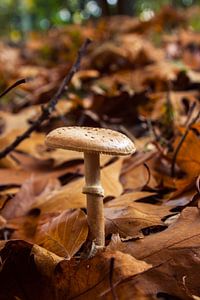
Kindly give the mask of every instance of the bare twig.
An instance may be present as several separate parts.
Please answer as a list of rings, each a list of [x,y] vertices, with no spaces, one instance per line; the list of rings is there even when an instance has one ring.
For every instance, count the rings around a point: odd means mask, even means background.
[[[64,78],[57,91],[54,95],[50,100],[48,104],[41,107],[41,113],[39,116],[25,132],[21,135],[17,137],[16,138],[11,144],[4,149],[4,150],[0,151],[0,159],[4,158],[7,155],[12,151],[24,140],[29,137],[32,132],[39,128],[40,125],[46,120],[47,120],[52,113],[54,111],[58,101],[63,93],[63,92],[68,90],[69,84],[74,74],[79,70],[80,66],[81,60],[87,48],[87,46],[92,42],[88,39],[87,38],[80,49],[79,49],[77,58],[65,78]]]
[[[154,125],[153,127],[152,121],[149,117],[146,121],[147,121],[147,126],[148,124],[149,129],[151,132],[156,142],[159,142],[161,138],[162,137],[158,135],[156,131]]]
[[[171,99],[171,82],[169,82],[169,84],[168,89],[166,94],[165,113],[165,124],[162,125],[165,125],[165,129],[163,129],[163,132],[166,139],[167,139],[173,136],[174,130],[174,116],[173,107]]]
[[[186,122],[185,121],[185,126],[187,126],[189,122],[193,112],[196,106],[196,102],[193,102],[191,106],[190,105],[189,110]]]
[[[199,196],[200,194],[200,175],[199,175],[196,181],[196,186]]]
[[[196,122],[200,116],[200,110],[198,113],[191,121],[187,126],[185,131],[180,140],[176,148],[172,159],[171,172],[171,176],[174,177],[175,175],[175,169],[176,161],[177,157],[182,145],[186,138],[193,124],[196,123]]]
[[[16,87],[27,82],[27,79],[23,78],[24,79],[21,79],[17,81],[5,90],[5,91],[0,94],[0,98],[2,98],[4,96],[10,91]]]

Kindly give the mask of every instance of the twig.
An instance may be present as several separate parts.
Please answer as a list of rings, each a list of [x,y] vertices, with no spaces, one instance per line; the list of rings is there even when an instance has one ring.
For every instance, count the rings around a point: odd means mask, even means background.
[[[27,82],[27,79],[23,78],[23,79],[18,80],[13,84],[9,87],[3,92],[0,94],[0,98],[1,98],[5,95],[10,91],[16,87],[22,84]]]
[[[168,89],[166,95],[166,101],[165,105],[166,109],[165,114],[165,124],[167,127],[167,129],[163,132],[166,139],[167,139],[173,136],[174,128],[174,117],[173,106],[171,100],[171,82],[169,82]]]
[[[156,131],[154,125],[153,127],[152,121],[149,117],[146,121],[149,128],[149,129],[154,137],[155,141],[158,142],[159,142],[161,138],[162,137],[158,135]]]
[[[189,107],[189,110],[186,122],[185,121],[185,126],[187,126],[189,122],[193,112],[196,106],[196,102],[192,102],[194,103]]]
[[[196,186],[199,196],[200,194],[200,175],[199,175],[196,181]]]
[[[200,110],[198,113],[191,121],[187,126],[185,131],[180,140],[176,148],[172,159],[171,172],[171,176],[174,177],[175,175],[175,167],[177,156],[180,150],[182,145],[186,138],[193,124],[196,123],[196,122],[200,116]]]
[[[109,279],[110,287],[113,299],[114,300],[118,300],[118,297],[114,288],[113,283],[113,278],[114,266],[115,258],[113,257],[111,257],[110,264]]]
[[[11,144],[4,149],[4,150],[0,151],[0,159],[4,158],[7,155],[12,151],[24,140],[29,137],[31,133],[37,129],[45,120],[47,120],[52,113],[55,109],[57,103],[64,91],[68,90],[69,84],[74,74],[79,70],[82,57],[83,57],[88,46],[88,45],[92,42],[88,39],[87,38],[79,50],[77,58],[65,78],[64,78],[57,91],[54,95],[50,100],[48,104],[41,107],[41,114],[23,134],[17,137],[16,138]]]
[[[146,168],[148,177],[146,182],[145,185],[145,186],[149,186],[148,185],[151,179],[151,172],[149,166],[145,163],[142,165]]]

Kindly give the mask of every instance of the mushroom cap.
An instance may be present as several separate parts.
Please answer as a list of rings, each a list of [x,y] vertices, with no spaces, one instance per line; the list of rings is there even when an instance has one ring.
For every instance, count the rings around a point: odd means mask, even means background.
[[[73,126],[75,127],[64,127],[58,128],[50,132],[46,137],[45,141],[47,146],[51,148],[58,148],[77,151],[84,152],[100,153],[112,155],[128,155],[134,153],[136,150],[134,145],[132,141],[128,137],[121,133],[108,129],[101,128],[83,127]]]

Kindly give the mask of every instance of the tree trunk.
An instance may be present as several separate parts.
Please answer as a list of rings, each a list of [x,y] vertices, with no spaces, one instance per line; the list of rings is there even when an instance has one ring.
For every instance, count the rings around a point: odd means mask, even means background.
[[[98,0],[98,3],[102,10],[102,16],[109,16],[110,14],[109,6],[106,0]]]
[[[117,5],[117,13],[120,15],[130,15],[130,16],[134,15],[134,7],[135,1],[133,0],[118,0]]]

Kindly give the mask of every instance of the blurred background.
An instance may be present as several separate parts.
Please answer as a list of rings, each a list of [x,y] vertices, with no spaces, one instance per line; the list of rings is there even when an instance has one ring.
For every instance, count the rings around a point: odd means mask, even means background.
[[[200,5],[200,0],[95,0],[26,0],[0,0],[0,15],[1,21],[0,34],[3,35],[7,34],[12,39],[17,39],[25,35],[28,31],[37,30],[44,31],[56,26],[61,26],[70,23],[79,24],[85,22],[89,19],[96,19],[103,16],[118,15],[123,15],[138,16],[143,21],[147,21],[154,16],[154,14],[160,10],[163,6],[170,5],[175,9],[180,8],[187,8],[193,5]]]

